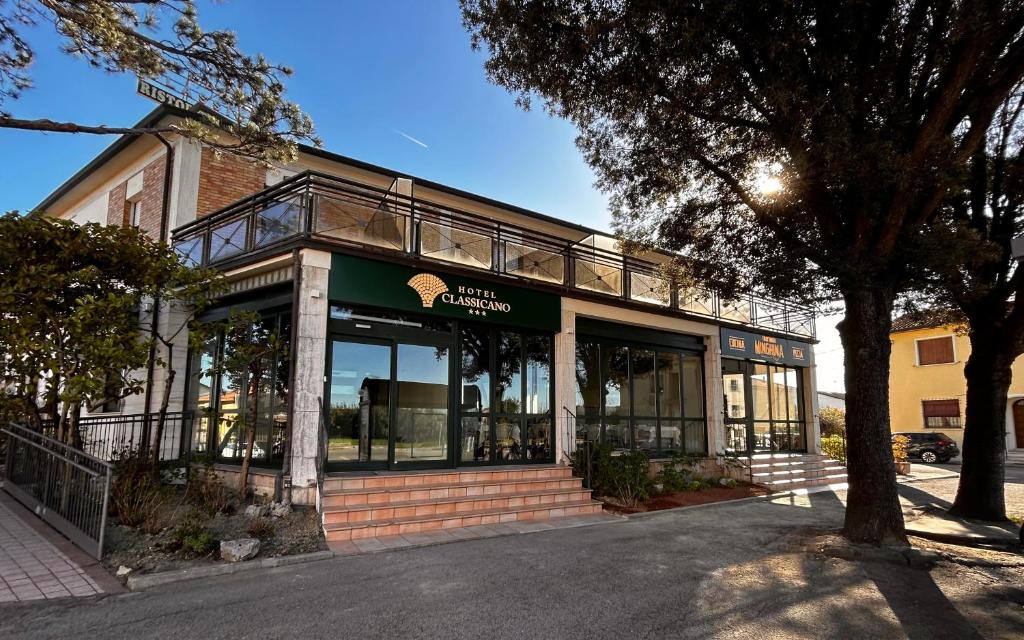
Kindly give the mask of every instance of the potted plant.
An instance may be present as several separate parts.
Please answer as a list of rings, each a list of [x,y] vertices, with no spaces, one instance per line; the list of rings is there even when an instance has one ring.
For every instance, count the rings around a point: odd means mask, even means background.
[[[896,468],[897,475],[906,475],[910,473],[910,464],[908,457],[907,450],[910,442],[908,437],[901,435],[893,436],[892,443],[892,450]]]

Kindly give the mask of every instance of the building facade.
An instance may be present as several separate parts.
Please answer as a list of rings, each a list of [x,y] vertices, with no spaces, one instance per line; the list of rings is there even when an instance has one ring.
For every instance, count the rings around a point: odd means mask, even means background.
[[[951,437],[962,450],[966,387],[964,368],[970,353],[970,340],[953,325],[936,325],[926,318],[906,316],[896,319],[893,323],[890,378],[890,411],[892,432],[941,432]],[[1014,364],[1006,411],[1006,446],[1008,450],[1024,449],[1024,361],[1018,359]]]
[[[724,301],[707,289],[673,289],[658,268],[668,255],[622,255],[612,237],[587,228],[425,180],[311,148],[302,148],[297,163],[268,171],[181,139],[172,140],[172,153],[153,139],[122,138],[39,206],[53,216],[112,224],[134,224],[172,244],[184,262],[218,268],[226,274],[231,287],[206,318],[226,317],[233,308],[258,312],[261,320],[256,330],[283,342],[257,384],[210,372],[231,352],[231,340],[222,335],[192,353],[183,338],[178,349],[190,368],[175,380],[172,408],[196,411],[191,447],[214,457],[227,471],[239,462],[246,445],[240,417],[255,412],[254,464],[295,502],[313,504],[323,473],[563,464],[581,439],[605,443],[618,450],[642,450],[656,460],[678,453],[750,455],[763,452],[819,452],[813,350],[815,317],[805,308],[752,295]],[[155,411],[154,399],[138,396],[110,409],[123,413]],[[164,106],[146,118],[150,123],[180,116]]]

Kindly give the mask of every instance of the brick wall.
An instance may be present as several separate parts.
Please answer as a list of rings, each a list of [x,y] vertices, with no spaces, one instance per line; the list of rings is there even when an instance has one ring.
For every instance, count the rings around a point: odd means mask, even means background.
[[[197,216],[203,216],[263,189],[266,181],[266,169],[243,159],[224,153],[218,157],[211,149],[203,147],[201,159],[198,193]]]
[[[160,225],[163,202],[164,182],[164,171],[166,156],[162,156],[145,166],[142,171],[143,177],[142,191],[139,200],[141,204],[140,228],[155,239],[159,237]],[[110,190],[108,196],[107,224],[122,226],[127,226],[131,222],[130,218],[131,208],[126,202],[128,181],[126,180]]]

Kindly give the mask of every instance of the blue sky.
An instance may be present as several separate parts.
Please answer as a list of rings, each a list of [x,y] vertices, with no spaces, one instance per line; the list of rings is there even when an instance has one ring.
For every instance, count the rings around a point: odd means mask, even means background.
[[[523,113],[505,90],[487,82],[482,67],[484,54],[471,51],[456,2],[397,0],[366,2],[237,0],[216,3],[199,1],[201,23],[208,29],[227,28],[236,32],[243,50],[264,53],[270,60],[294,68],[287,94],[312,116],[326,149],[601,229],[609,226],[606,198],[592,187],[594,177],[574,145],[574,127],[539,110]],[[16,117],[63,119],[92,124],[130,125],[156,105],[136,93],[132,76],[107,75],[61,53],[51,28],[32,32],[38,58],[32,70],[36,87],[4,107]],[[0,210],[27,210],[110,143],[114,137],[54,134],[0,130],[0,192],[4,197]]]
[[[242,48],[294,69],[287,94],[312,116],[325,149],[599,229],[610,229],[606,197],[593,187],[594,177],[574,145],[575,129],[568,123],[551,117],[539,109],[524,113],[505,90],[487,82],[482,66],[484,54],[472,51],[455,1],[434,0],[328,0],[240,0],[218,3],[199,0],[200,19],[205,29],[224,28],[236,31]],[[36,87],[3,107],[15,116],[125,126],[135,123],[156,105],[135,93],[134,77],[106,74],[60,52],[58,39],[50,27],[31,32],[38,59],[32,70]],[[38,133],[0,129],[0,210],[28,210],[113,141],[113,137]],[[818,378],[822,389],[842,390],[842,352],[834,326],[837,318],[819,319]]]

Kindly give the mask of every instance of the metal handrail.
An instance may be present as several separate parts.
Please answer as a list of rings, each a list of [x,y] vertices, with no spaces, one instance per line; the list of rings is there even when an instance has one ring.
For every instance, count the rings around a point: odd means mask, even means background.
[[[770,300],[750,292],[728,301],[708,290],[698,289],[696,298],[706,302],[709,314],[680,301],[681,291],[670,292],[663,300],[644,299],[631,291],[631,276],[657,277],[659,263],[572,240],[516,224],[492,220],[480,214],[317,171],[306,171],[174,230],[173,242],[186,259],[205,265],[225,264],[249,252],[289,246],[302,239],[397,253],[421,259],[436,260],[502,276],[535,281],[547,286],[623,299],[658,308],[678,310],[687,315],[706,316],[794,335],[815,336],[814,313],[791,302]],[[489,255],[485,249],[476,265],[443,254],[461,249],[455,241],[452,247],[423,252],[422,224],[443,226],[454,234],[462,232],[479,235],[490,243]],[[388,230],[388,237],[374,237],[356,223],[345,233],[336,229],[318,230],[325,201],[357,208]],[[507,254],[509,243],[556,255],[552,260],[561,260],[561,276],[554,279],[539,278],[508,262]],[[287,202],[293,209],[282,210],[281,219],[261,217],[263,234],[257,243],[257,216]],[[591,286],[575,281],[576,268],[595,271]],[[213,232],[223,231],[217,257],[210,258]],[[617,286],[606,285],[605,274],[618,280]],[[613,269],[609,274],[597,273],[604,269]],[[353,217],[351,210],[338,209]]]
[[[7,458],[3,478],[3,489],[16,499],[64,534],[74,543],[98,559],[102,558],[113,470],[110,463],[24,426],[12,423],[0,429],[8,438]]]

